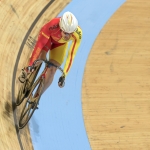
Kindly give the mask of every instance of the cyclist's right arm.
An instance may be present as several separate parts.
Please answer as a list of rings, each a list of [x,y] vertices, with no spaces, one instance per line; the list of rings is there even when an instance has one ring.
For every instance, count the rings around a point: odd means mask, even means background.
[[[45,46],[48,41],[50,37],[50,32],[46,32],[49,31],[46,29],[50,26],[46,25],[48,26],[45,25],[40,31],[38,38],[38,40],[35,46],[30,59],[28,66],[32,66],[33,63],[39,56],[43,47]]]
[[[39,57],[40,53],[43,48],[47,43],[50,39],[51,34],[55,31],[52,30],[56,28],[54,27],[58,27],[59,19],[57,18],[55,18],[53,19],[43,26],[40,31],[38,38],[38,41],[37,41],[33,51],[29,62],[29,66],[32,66],[33,62]]]
[[[34,48],[32,55],[30,59],[29,66],[32,66],[33,62],[39,57],[40,53],[43,48],[47,43],[50,38],[51,34],[53,34],[54,31],[55,33],[55,29],[58,30],[59,30],[59,20],[61,19],[57,18],[55,18],[53,19],[46,24],[41,28],[40,33],[38,37],[38,40]]]

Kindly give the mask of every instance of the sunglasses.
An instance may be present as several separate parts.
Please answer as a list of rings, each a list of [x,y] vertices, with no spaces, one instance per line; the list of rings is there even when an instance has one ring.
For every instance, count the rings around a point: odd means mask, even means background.
[[[68,33],[63,31],[63,30],[60,31],[64,33],[62,34],[65,34],[67,36],[71,35],[73,33]]]

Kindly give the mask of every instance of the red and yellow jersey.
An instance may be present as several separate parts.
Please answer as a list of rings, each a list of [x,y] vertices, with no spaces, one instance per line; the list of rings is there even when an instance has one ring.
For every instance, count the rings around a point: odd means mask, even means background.
[[[51,46],[53,44],[57,45],[58,43],[58,46],[64,43],[72,41],[70,48],[68,52],[67,58],[64,69],[65,74],[67,74],[70,69],[77,51],[80,45],[82,37],[82,31],[80,27],[78,26],[77,30],[73,33],[68,41],[65,41],[62,37],[61,30],[59,24],[60,18],[55,18],[53,19],[42,27],[40,31],[39,37],[34,49],[30,60],[29,65],[32,65],[33,63],[38,57],[41,51],[47,44],[48,42]],[[50,50],[52,50],[52,48],[50,45]]]

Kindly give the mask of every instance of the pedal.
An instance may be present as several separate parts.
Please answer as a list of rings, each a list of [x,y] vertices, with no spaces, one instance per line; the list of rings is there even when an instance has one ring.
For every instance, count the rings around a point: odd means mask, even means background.
[[[33,104],[34,102],[28,100],[27,102],[30,104]]]
[[[35,104],[36,103],[28,100],[27,102],[32,105],[31,107],[33,110],[35,105]],[[39,109],[38,106],[34,109],[38,109]]]

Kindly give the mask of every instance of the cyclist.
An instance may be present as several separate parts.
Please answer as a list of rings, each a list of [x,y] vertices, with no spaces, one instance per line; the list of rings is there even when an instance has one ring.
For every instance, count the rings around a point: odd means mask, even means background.
[[[41,29],[35,46],[29,61],[28,66],[25,70],[29,73],[33,71],[31,66],[32,66],[34,61],[37,59],[46,59],[46,54],[50,49],[49,61],[53,63],[54,65],[59,66],[63,63],[67,50],[69,41],[72,41],[72,43],[69,50],[64,68],[64,70],[65,76],[60,77],[58,83],[59,87],[63,87],[65,78],[69,71],[73,62],[73,60],[80,45],[82,37],[82,30],[78,25],[78,21],[74,15],[70,12],[66,12],[61,16],[63,17],[58,17],[53,19],[44,25]],[[46,75],[43,93],[51,84],[56,71],[56,67],[52,66],[53,67],[48,68]]]

